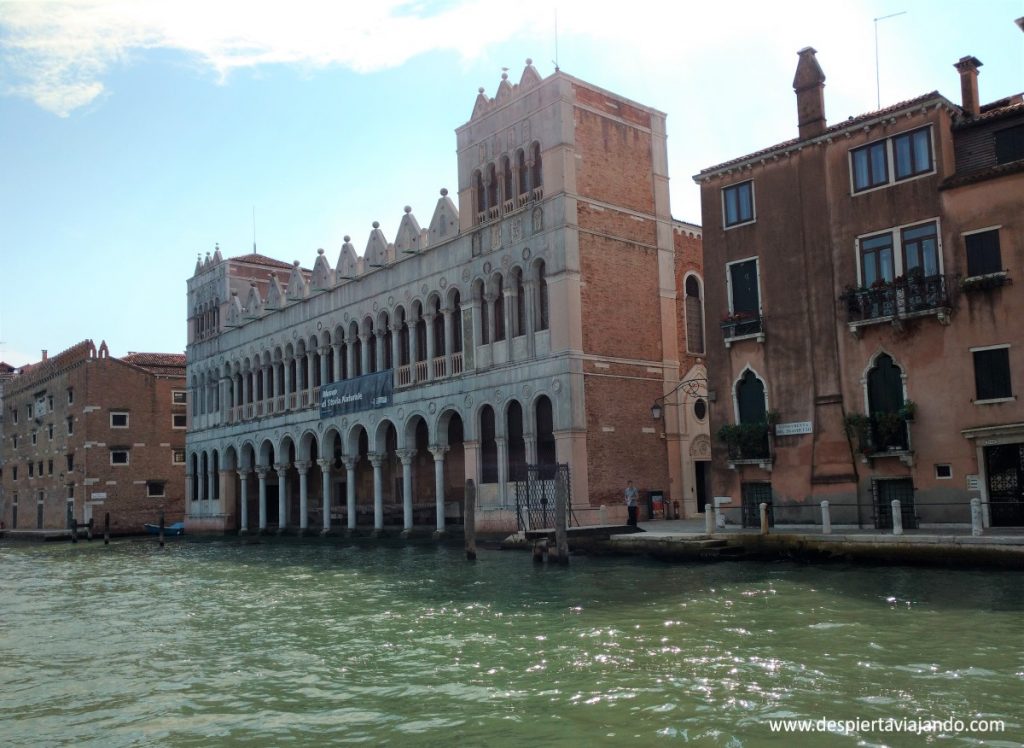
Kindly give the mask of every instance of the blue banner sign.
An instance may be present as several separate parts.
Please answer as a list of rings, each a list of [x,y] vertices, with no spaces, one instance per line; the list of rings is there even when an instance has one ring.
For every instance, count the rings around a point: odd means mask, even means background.
[[[386,407],[392,403],[393,385],[393,370],[389,369],[384,371],[370,374],[322,386],[320,392],[320,418],[324,419],[365,410]]]

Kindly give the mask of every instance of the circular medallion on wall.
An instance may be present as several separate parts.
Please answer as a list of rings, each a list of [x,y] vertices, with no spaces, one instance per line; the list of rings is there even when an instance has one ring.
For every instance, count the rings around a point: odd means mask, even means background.
[[[501,265],[503,269],[508,270],[512,263],[511,257],[507,254],[502,256],[501,261]]]
[[[428,406],[428,411],[433,415],[436,411],[437,407],[436,403],[432,402],[430,402]]]
[[[490,261],[486,261],[483,266],[483,270],[484,274],[490,274],[490,273],[492,269],[492,265]]]
[[[562,385],[560,380],[554,379],[551,386],[552,391],[557,393],[561,391]]]
[[[341,423],[341,427],[344,429],[348,427],[348,419],[347,417],[342,419]]]
[[[421,294],[425,296],[426,296],[429,290],[429,286],[427,284],[423,284],[421,287]]]
[[[318,321],[317,324],[316,328],[318,331],[322,330],[322,321]]]
[[[377,312],[379,308],[379,303],[376,301],[373,302],[372,311]]]
[[[523,396],[528,399],[532,393],[532,388],[530,384],[525,384],[522,388]]]
[[[703,421],[706,417],[707,413],[707,403],[703,398],[699,398],[694,402],[693,409],[694,415],[699,421]]]
[[[291,336],[294,340],[297,337],[298,333],[298,331],[293,329],[291,332]]]
[[[441,277],[439,281],[439,284],[440,288],[444,289],[447,287],[448,283],[447,279],[445,277]]]
[[[524,247],[522,251],[522,258],[524,261],[527,260],[531,257],[531,251],[529,247]]]
[[[466,395],[464,399],[464,404],[467,409],[472,407],[473,403],[473,399],[471,395]]]
[[[504,397],[504,393],[501,389],[497,389],[494,393],[494,399],[496,403],[500,403]]]
[[[462,280],[464,283],[468,283],[472,276],[470,270],[467,268],[465,268],[462,273]]]
[[[404,408],[400,408],[397,412],[397,416],[399,419],[403,419],[405,413]]]
[[[321,422],[318,422],[318,430],[321,432],[323,432],[324,428],[324,424],[321,420]]]
[[[394,305],[394,299],[393,295],[389,295],[387,301],[388,306],[390,307]]]

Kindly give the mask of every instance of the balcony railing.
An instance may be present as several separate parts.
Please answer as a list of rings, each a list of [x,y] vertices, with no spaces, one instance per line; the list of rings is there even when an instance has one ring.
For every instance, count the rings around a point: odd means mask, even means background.
[[[410,365],[399,366],[397,370],[397,377],[396,386],[401,387],[410,385],[413,383],[412,376],[412,366]]]
[[[415,364],[415,382],[425,382],[428,378],[428,363],[425,359],[424,361],[417,361]]]
[[[729,461],[751,460],[765,461],[770,459],[769,428],[767,423],[743,423],[735,425],[725,424],[718,430],[717,437],[727,446]]]
[[[433,378],[437,379],[446,377],[446,361],[444,356],[443,356],[433,358],[432,364]]]
[[[923,316],[936,313],[942,316],[951,308],[948,278],[942,274],[924,277],[918,276],[900,277],[890,282],[876,284],[869,288],[847,288],[839,298],[846,308],[847,320],[851,326],[887,321],[910,316]]]
[[[464,369],[463,352],[459,351],[452,354],[452,375],[454,376],[462,374]]]
[[[494,205],[475,212],[476,224],[481,224],[518,211],[524,208],[531,202],[542,201],[544,193],[543,186],[539,186],[510,198],[503,200],[500,205]]]
[[[755,338],[763,342],[764,330],[764,318],[762,314],[751,312],[739,312],[726,315],[721,322],[721,327],[726,347],[730,347],[733,341],[740,339]]]

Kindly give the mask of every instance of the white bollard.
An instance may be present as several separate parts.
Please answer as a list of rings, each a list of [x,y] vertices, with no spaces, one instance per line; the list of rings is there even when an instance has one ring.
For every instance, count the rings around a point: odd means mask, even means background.
[[[820,502],[822,517],[822,534],[831,534],[832,531],[831,526],[829,503],[826,499]]]
[[[891,505],[892,517],[893,535],[903,535],[903,530],[901,508],[900,500],[892,500]]]
[[[608,525],[608,510],[606,505],[602,504],[599,509],[599,525]]]
[[[768,517],[767,511],[769,506],[764,502],[759,503],[760,527],[760,534],[765,535],[769,534]]]
[[[714,533],[715,513],[714,506],[708,502],[705,506],[705,528],[706,534],[710,535]]]
[[[972,535],[976,537],[983,535],[983,520],[982,515],[981,502],[979,498],[973,498],[970,503],[971,507],[971,515]]]

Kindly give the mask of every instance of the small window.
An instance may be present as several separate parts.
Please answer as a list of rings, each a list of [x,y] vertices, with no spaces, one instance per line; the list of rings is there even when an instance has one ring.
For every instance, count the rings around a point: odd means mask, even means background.
[[[187,424],[187,419],[185,414],[179,414],[175,413],[177,414],[172,414],[172,424],[174,429],[185,429]]]
[[[48,437],[52,442],[53,436],[53,424],[48,424],[47,429],[48,433]]]
[[[67,388],[67,404],[74,404],[74,392],[73,388]]]
[[[187,395],[186,391],[176,391],[178,390],[172,392],[172,403],[175,405],[187,405]]]
[[[73,417],[67,417],[67,434],[70,435],[74,433],[74,422]]]
[[[739,184],[724,188],[722,192],[725,222],[726,227],[754,221],[754,213],[752,181],[748,181]]]
[[[952,469],[950,464],[935,464],[935,479],[952,479]]]
[[[30,478],[34,477],[34,463],[29,461],[28,465],[29,471],[28,469],[28,474]]]
[[[1003,272],[999,239],[999,230],[997,228],[965,235],[964,237],[967,265],[967,275],[971,277]]]
[[[893,138],[894,164],[895,179],[900,180],[932,171],[932,157],[930,137],[930,128],[926,127],[912,132],[899,135]]]
[[[37,442],[37,434],[34,430],[31,435],[31,444],[36,446]]]
[[[707,414],[707,406],[706,401],[702,398],[698,398],[694,403],[693,407],[695,416],[699,421],[703,421]]]
[[[18,435],[14,434],[16,435],[12,435],[12,448],[17,449],[18,445]]]
[[[147,481],[146,485],[147,487],[147,497],[151,498],[162,497],[166,497],[165,486],[165,482],[161,481]]]
[[[11,469],[12,473],[12,481],[17,481],[18,479],[18,467],[13,465]],[[15,500],[16,502],[16,497]]]
[[[997,163],[1002,164],[1024,159],[1024,125],[1018,125],[995,132],[995,147]]]
[[[883,140],[851,151],[854,191],[861,191],[888,183],[888,168],[886,148],[886,141]]]
[[[110,451],[110,465],[129,465],[129,451],[122,449],[115,449]]]
[[[54,460],[50,459],[47,462],[47,474],[52,476],[53,472],[53,461]]]
[[[12,415],[13,423],[17,424],[19,419],[18,409],[16,408],[12,408]]]
[[[172,451],[172,464],[185,464],[185,450],[181,449],[176,449]]]
[[[74,482],[67,485],[67,499],[73,499],[75,494],[75,486]]]
[[[129,424],[129,414],[126,412],[110,412],[110,428],[127,428]]]
[[[1009,357],[1009,346],[990,348],[972,351],[974,362],[976,389],[976,401],[983,401],[1009,398],[1013,397],[1011,383]]]
[[[66,471],[69,473],[74,470],[74,453],[66,455]]]
[[[53,396],[48,394],[47,399],[49,413],[53,411]]]

